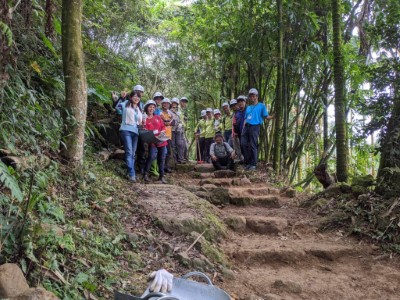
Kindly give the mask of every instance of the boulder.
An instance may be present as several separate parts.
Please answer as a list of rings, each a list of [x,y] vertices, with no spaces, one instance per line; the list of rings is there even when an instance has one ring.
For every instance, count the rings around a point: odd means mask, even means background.
[[[212,164],[199,164],[195,166],[195,171],[202,173],[207,173],[214,172],[214,168]]]
[[[238,178],[233,180],[233,185],[238,186],[249,186],[251,185],[251,181],[246,177],[242,177],[244,178]]]
[[[285,196],[289,198],[293,198],[296,197],[296,190],[292,188],[288,188],[285,192]]]
[[[228,226],[229,227],[235,231],[240,232],[244,232],[246,229],[246,219],[244,216],[240,216],[230,215],[224,219],[225,222]]]
[[[0,299],[16,297],[18,295],[29,289],[27,282],[20,268],[15,264],[7,263],[0,266]]]
[[[287,228],[288,224],[287,220],[283,218],[275,217],[267,217],[254,216],[250,217],[247,217],[246,220],[247,228],[248,228],[255,232],[263,234],[276,234],[281,232],[285,229]]]
[[[228,189],[221,187],[217,187],[209,191],[210,195],[210,200],[209,200],[212,204],[217,205],[228,204],[230,201],[231,196],[230,195]]]
[[[282,292],[292,293],[296,294],[300,294],[302,292],[302,288],[301,285],[292,281],[288,281],[276,280],[275,281],[272,285],[272,287]]]

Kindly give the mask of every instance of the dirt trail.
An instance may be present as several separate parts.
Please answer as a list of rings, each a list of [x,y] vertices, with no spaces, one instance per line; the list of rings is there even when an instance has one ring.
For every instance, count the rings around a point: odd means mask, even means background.
[[[267,184],[254,184],[243,178],[214,178],[212,173],[206,174],[212,167],[204,165],[198,171],[205,172],[200,179],[193,179],[189,184],[200,187],[211,195],[216,188],[223,188],[228,191],[229,202],[221,207],[222,215],[230,228],[229,235],[221,247],[231,259],[235,278],[227,279],[218,285],[237,299],[400,299],[400,270],[398,260],[389,258],[381,253],[378,247],[361,242],[351,237],[344,236],[341,232],[320,233],[317,229],[318,217],[309,210],[300,208],[296,198],[289,198],[281,195],[279,190]]]

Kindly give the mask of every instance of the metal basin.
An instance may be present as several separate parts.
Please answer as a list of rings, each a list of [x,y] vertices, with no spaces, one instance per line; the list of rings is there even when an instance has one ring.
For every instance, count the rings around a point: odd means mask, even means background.
[[[192,272],[185,275],[180,278],[174,278],[172,292],[167,294],[159,293],[150,293],[148,289],[143,293],[142,297],[136,297],[128,295],[130,298],[118,297],[117,293],[121,296],[121,294],[117,292],[115,296],[115,300],[231,300],[230,296],[226,292],[219,288],[214,286],[209,278],[204,274],[200,272]],[[186,279],[193,276],[198,276],[203,278],[208,283],[201,283],[196,281],[188,280]]]

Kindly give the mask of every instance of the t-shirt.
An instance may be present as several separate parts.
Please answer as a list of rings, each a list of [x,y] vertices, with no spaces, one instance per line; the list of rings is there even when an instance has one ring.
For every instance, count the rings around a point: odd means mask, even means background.
[[[172,121],[173,117],[171,111],[169,110],[165,111],[162,111],[160,116],[164,122],[167,121]],[[164,123],[166,130],[166,136],[170,139],[172,139],[172,129],[171,122]],[[169,125],[166,125],[167,124]]]
[[[245,110],[242,111],[238,110],[237,112],[236,110],[233,120],[233,129],[235,133],[241,135],[243,129],[245,118]]]
[[[195,131],[196,133],[200,133],[200,137],[205,137],[205,134],[206,124],[204,119],[201,119],[196,126]]]
[[[232,119],[233,115],[232,113],[228,116],[229,115],[224,115],[222,123],[223,123],[223,127],[224,131],[231,130],[232,130]]]
[[[221,158],[225,157],[229,154],[230,154],[234,151],[230,145],[226,142],[224,142],[220,144],[216,143],[212,143],[210,149],[210,154],[211,156],[215,155],[217,158]]]
[[[205,121],[206,126],[205,131],[205,138],[213,138],[215,134],[214,125],[214,119],[209,119]]]
[[[246,108],[246,112],[245,116],[246,120],[246,124],[255,125],[259,125],[263,124],[264,117],[268,117],[268,112],[266,106],[262,103],[258,103],[255,105],[251,105]]]
[[[166,130],[164,123],[161,118],[161,117],[157,115],[153,115],[153,117],[151,118],[146,118],[145,127],[147,130],[151,130],[153,131],[155,136],[158,136],[161,132]],[[157,147],[167,146],[165,145],[169,144],[165,141],[166,142],[161,142],[156,144]]]

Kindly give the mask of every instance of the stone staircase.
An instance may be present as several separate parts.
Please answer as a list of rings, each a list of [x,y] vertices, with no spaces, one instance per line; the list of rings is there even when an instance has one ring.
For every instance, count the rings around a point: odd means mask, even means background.
[[[225,177],[222,172],[214,175],[212,165],[195,165],[194,178],[186,183],[189,189],[199,196],[218,206],[225,222],[230,229],[229,237],[223,242],[222,247],[231,260],[235,276],[220,283],[219,286],[229,292],[234,299],[399,299],[400,291],[400,270],[389,263],[374,260],[374,253],[377,249],[346,236],[340,232],[320,233],[317,229],[318,216],[307,210],[299,207],[296,198],[292,198],[293,193],[288,193],[266,183],[252,183],[246,173],[230,174],[229,171]]]

